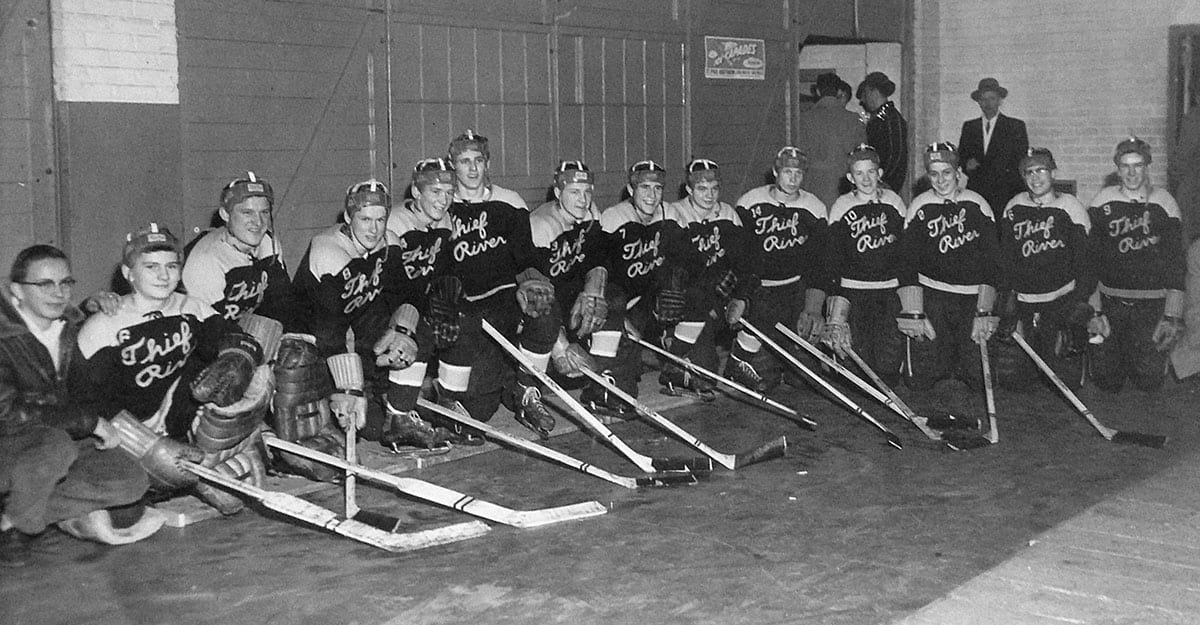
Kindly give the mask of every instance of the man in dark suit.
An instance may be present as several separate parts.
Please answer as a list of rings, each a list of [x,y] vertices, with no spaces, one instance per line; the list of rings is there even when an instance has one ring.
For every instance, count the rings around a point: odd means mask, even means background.
[[[1011,198],[1025,189],[1018,167],[1021,158],[1025,156],[1029,146],[1025,123],[1021,120],[1000,114],[999,109],[1008,92],[995,78],[984,78],[970,97],[979,104],[983,116],[963,122],[959,145],[959,153],[968,177],[967,188],[983,196],[994,211],[1001,212]]]

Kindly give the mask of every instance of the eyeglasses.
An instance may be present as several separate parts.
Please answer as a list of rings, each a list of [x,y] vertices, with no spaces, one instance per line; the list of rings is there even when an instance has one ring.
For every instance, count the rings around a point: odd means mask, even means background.
[[[1038,176],[1042,176],[1048,174],[1050,171],[1050,169],[1046,167],[1039,167],[1026,168],[1023,175],[1027,177]]]
[[[28,286],[32,286],[39,289],[44,292],[56,292],[64,288],[68,290],[74,287],[77,282],[76,279],[68,277],[59,281],[48,279],[33,281],[17,281],[17,283]]]

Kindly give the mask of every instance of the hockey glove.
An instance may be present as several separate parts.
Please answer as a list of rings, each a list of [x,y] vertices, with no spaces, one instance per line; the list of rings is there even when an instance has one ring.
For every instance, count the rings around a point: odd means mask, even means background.
[[[287,333],[280,338],[280,343],[276,358],[276,367],[288,369],[295,369],[314,364],[319,360],[319,354],[316,348],[316,340],[314,336],[309,334]]]
[[[393,369],[404,369],[411,365],[417,357],[416,329],[419,318],[419,314],[415,307],[410,304],[402,304],[393,314],[390,320],[391,328],[376,342],[373,351],[376,356],[376,366]]]
[[[577,378],[583,376],[582,369],[588,369],[594,371],[598,370],[596,363],[590,354],[579,344],[569,342],[564,331],[560,329],[559,336],[551,349],[551,359],[557,371],[568,378]]]
[[[338,391],[330,395],[329,402],[330,410],[343,430],[360,429],[365,425],[367,402],[364,393],[364,378],[361,359],[356,353],[346,353],[329,357],[326,361]]]
[[[462,305],[463,296],[461,280],[456,276],[440,276],[430,283],[429,290],[428,311],[426,319],[431,328],[435,341],[435,346],[439,349],[446,349],[457,341],[461,333]]]
[[[739,329],[741,326],[741,321],[748,309],[748,302],[742,299],[732,298],[727,303],[724,310],[724,318],[728,325],[733,329]]]
[[[220,337],[217,358],[202,370],[192,382],[190,387],[194,400],[203,403],[212,403],[222,407],[229,406],[241,398],[250,382],[256,367],[262,362],[262,352],[260,346],[249,334],[234,332]]]
[[[665,326],[673,326],[682,319],[686,301],[685,291],[686,293],[687,271],[681,267],[673,267],[667,273],[666,282],[656,296],[654,304],[654,317]]]
[[[583,290],[576,299],[571,311],[570,320],[570,327],[577,330],[579,336],[586,336],[601,328],[607,320],[608,308],[605,292],[607,273],[606,269],[602,267],[595,267],[588,272]]]
[[[525,315],[535,318],[550,313],[555,300],[554,286],[549,279],[537,269],[529,268],[518,274],[516,278],[518,285],[516,296],[519,306]]]
[[[1158,351],[1169,351],[1183,335],[1184,330],[1183,309],[1183,299],[1184,295],[1182,291],[1173,289],[1167,291],[1166,300],[1162,319],[1158,323],[1151,337]]]
[[[923,286],[904,286],[897,290],[901,303],[901,312],[897,319],[898,330],[907,337],[920,341],[926,339],[932,340],[936,339],[936,333],[931,323],[924,312],[923,305]]]
[[[974,342],[981,343],[990,339],[998,329],[999,323],[999,317],[993,312],[997,294],[994,287],[987,285],[980,285],[978,294],[976,312],[972,325],[971,337]]]
[[[152,487],[161,490],[172,490],[195,484],[198,480],[197,476],[184,468],[185,463],[200,463],[204,458],[204,453],[196,447],[159,435],[127,412],[123,411],[111,419],[111,424],[119,434],[119,446],[139,463],[151,479]]]
[[[842,357],[846,356],[846,349],[851,348],[852,338],[848,318],[850,303],[847,298],[840,296],[830,296],[827,302],[828,314],[825,324],[824,331],[821,341],[833,348],[835,353]]]
[[[802,337],[810,341],[819,340],[823,333],[824,319],[822,312],[826,293],[818,289],[806,289],[804,310],[800,314],[797,320],[796,332]]]

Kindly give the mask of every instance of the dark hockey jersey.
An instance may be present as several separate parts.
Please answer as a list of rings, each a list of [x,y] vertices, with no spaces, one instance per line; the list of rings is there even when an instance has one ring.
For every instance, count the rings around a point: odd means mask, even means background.
[[[893,289],[899,286],[898,276],[903,253],[902,240],[906,212],[902,199],[893,191],[880,188],[876,198],[864,201],[854,191],[840,196],[830,209],[829,222],[828,267],[832,274],[833,294],[845,289]]]
[[[303,311],[296,325],[316,337],[318,350],[325,357],[346,352],[346,329],[354,329],[356,352],[369,351],[386,328],[391,312],[382,296],[385,268],[389,262],[391,249],[399,242],[390,232],[376,249],[364,254],[344,231],[345,226],[333,226],[312,239],[293,280],[294,291]]]
[[[665,275],[664,268],[679,258],[685,245],[684,232],[677,222],[665,218],[665,207],[661,203],[647,223],[640,221],[637,210],[628,200],[604,209],[600,219],[602,227],[611,238],[610,272],[609,279],[620,284],[629,297],[652,295],[657,292]]]
[[[398,242],[388,252],[388,262],[384,272],[384,298],[390,311],[405,303],[413,304],[418,310],[425,311],[429,283],[436,276],[446,271],[449,260],[451,223],[448,214],[441,221],[430,223],[409,200],[403,206],[392,211],[387,224],[388,229]]]
[[[560,208],[557,201],[544,203],[530,214],[530,224],[533,244],[539,256],[539,269],[548,276],[555,285],[581,284],[588,271],[598,266],[607,268],[609,253],[608,237],[601,227],[599,211],[592,205],[582,219],[575,220]]]
[[[784,201],[777,198],[772,191],[773,185],[766,185],[751,190],[738,199],[736,210],[743,225],[750,252],[753,256],[757,275],[766,283],[790,281],[798,277],[804,280],[807,287],[828,291],[830,280],[826,265],[827,213],[825,205],[814,195],[801,189],[796,199]]]
[[[731,270],[738,278],[734,296],[744,299],[749,298],[759,285],[752,244],[735,209],[725,203],[719,201],[712,211],[705,211],[693,204],[688,196],[664,206],[666,218],[678,224],[684,233],[685,244],[681,248],[680,264],[687,269],[693,278],[697,278],[713,270]]]
[[[915,198],[908,210],[902,242],[904,251],[900,277],[901,286],[918,285],[958,294],[976,294],[980,284],[999,286],[999,253],[995,219],[990,207],[980,195],[970,190],[959,190],[955,200],[942,199],[931,189]]]
[[[1181,237],[1182,228],[1179,209],[1173,197],[1163,189],[1152,189],[1147,197],[1132,198],[1119,187],[1106,187],[1094,198],[1088,211],[1092,226],[1090,234],[1090,252],[1094,268],[1102,290],[1157,291],[1164,289],[1184,290],[1185,269]]]
[[[283,251],[270,234],[265,235],[259,245],[249,253],[241,252],[229,242],[230,234],[222,227],[207,232],[192,243],[189,247],[182,275],[182,282],[188,294],[211,306],[226,320],[239,320],[251,314],[258,314],[277,319],[290,328],[292,305],[290,280],[283,262]]]
[[[524,269],[538,266],[538,260],[533,247],[530,229],[529,212],[520,196],[509,190],[492,185],[485,200],[469,202],[456,198],[449,211],[452,226],[450,254],[451,272],[461,278],[466,298],[476,301],[503,289],[515,287],[515,276]]]
[[[1005,269],[1003,287],[1017,291],[1019,300],[1030,302],[1052,301],[1075,290],[1086,297],[1094,285],[1088,277],[1088,235],[1090,220],[1086,210],[1074,195],[1066,194],[1053,195],[1039,202],[1023,192],[1010,199],[1001,216],[999,226],[1002,263]]]

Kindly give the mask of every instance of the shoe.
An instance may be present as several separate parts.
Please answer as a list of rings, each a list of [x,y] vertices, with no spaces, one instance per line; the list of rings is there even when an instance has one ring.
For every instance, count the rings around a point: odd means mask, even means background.
[[[25,566],[31,561],[32,555],[30,547],[31,537],[14,528],[0,532],[0,567],[11,568],[17,568]]]
[[[623,400],[610,393],[605,387],[593,383],[585,387],[582,392],[580,398],[581,403],[594,414],[625,420],[637,419],[637,413],[635,409]],[[611,376],[607,371],[603,374],[609,381],[613,381]]]
[[[768,385],[751,364],[734,356],[730,356],[723,371],[723,375],[731,380],[748,388],[758,393],[766,393]]]
[[[541,393],[537,387],[531,386],[518,385],[519,389],[519,407],[514,417],[517,422],[538,434],[543,440],[548,439],[550,431],[555,427],[555,420],[541,400]]]
[[[434,403],[465,418],[473,418],[461,402],[456,399],[451,392],[444,389],[439,381],[435,380],[432,385],[432,395]],[[486,440],[458,423],[450,421],[444,428],[449,436],[449,442],[454,445],[469,446],[482,446]]]
[[[421,418],[415,410],[403,411],[395,409],[389,404],[387,408],[387,415],[380,440],[382,445],[396,451],[402,446],[418,447],[426,449],[433,449],[447,445],[449,441],[448,432],[442,428],[436,428],[431,424]]]
[[[714,385],[709,381],[693,374],[688,370],[671,363],[664,363],[658,382],[663,386],[662,393],[671,396],[690,396],[706,401],[712,401],[715,397]]]

